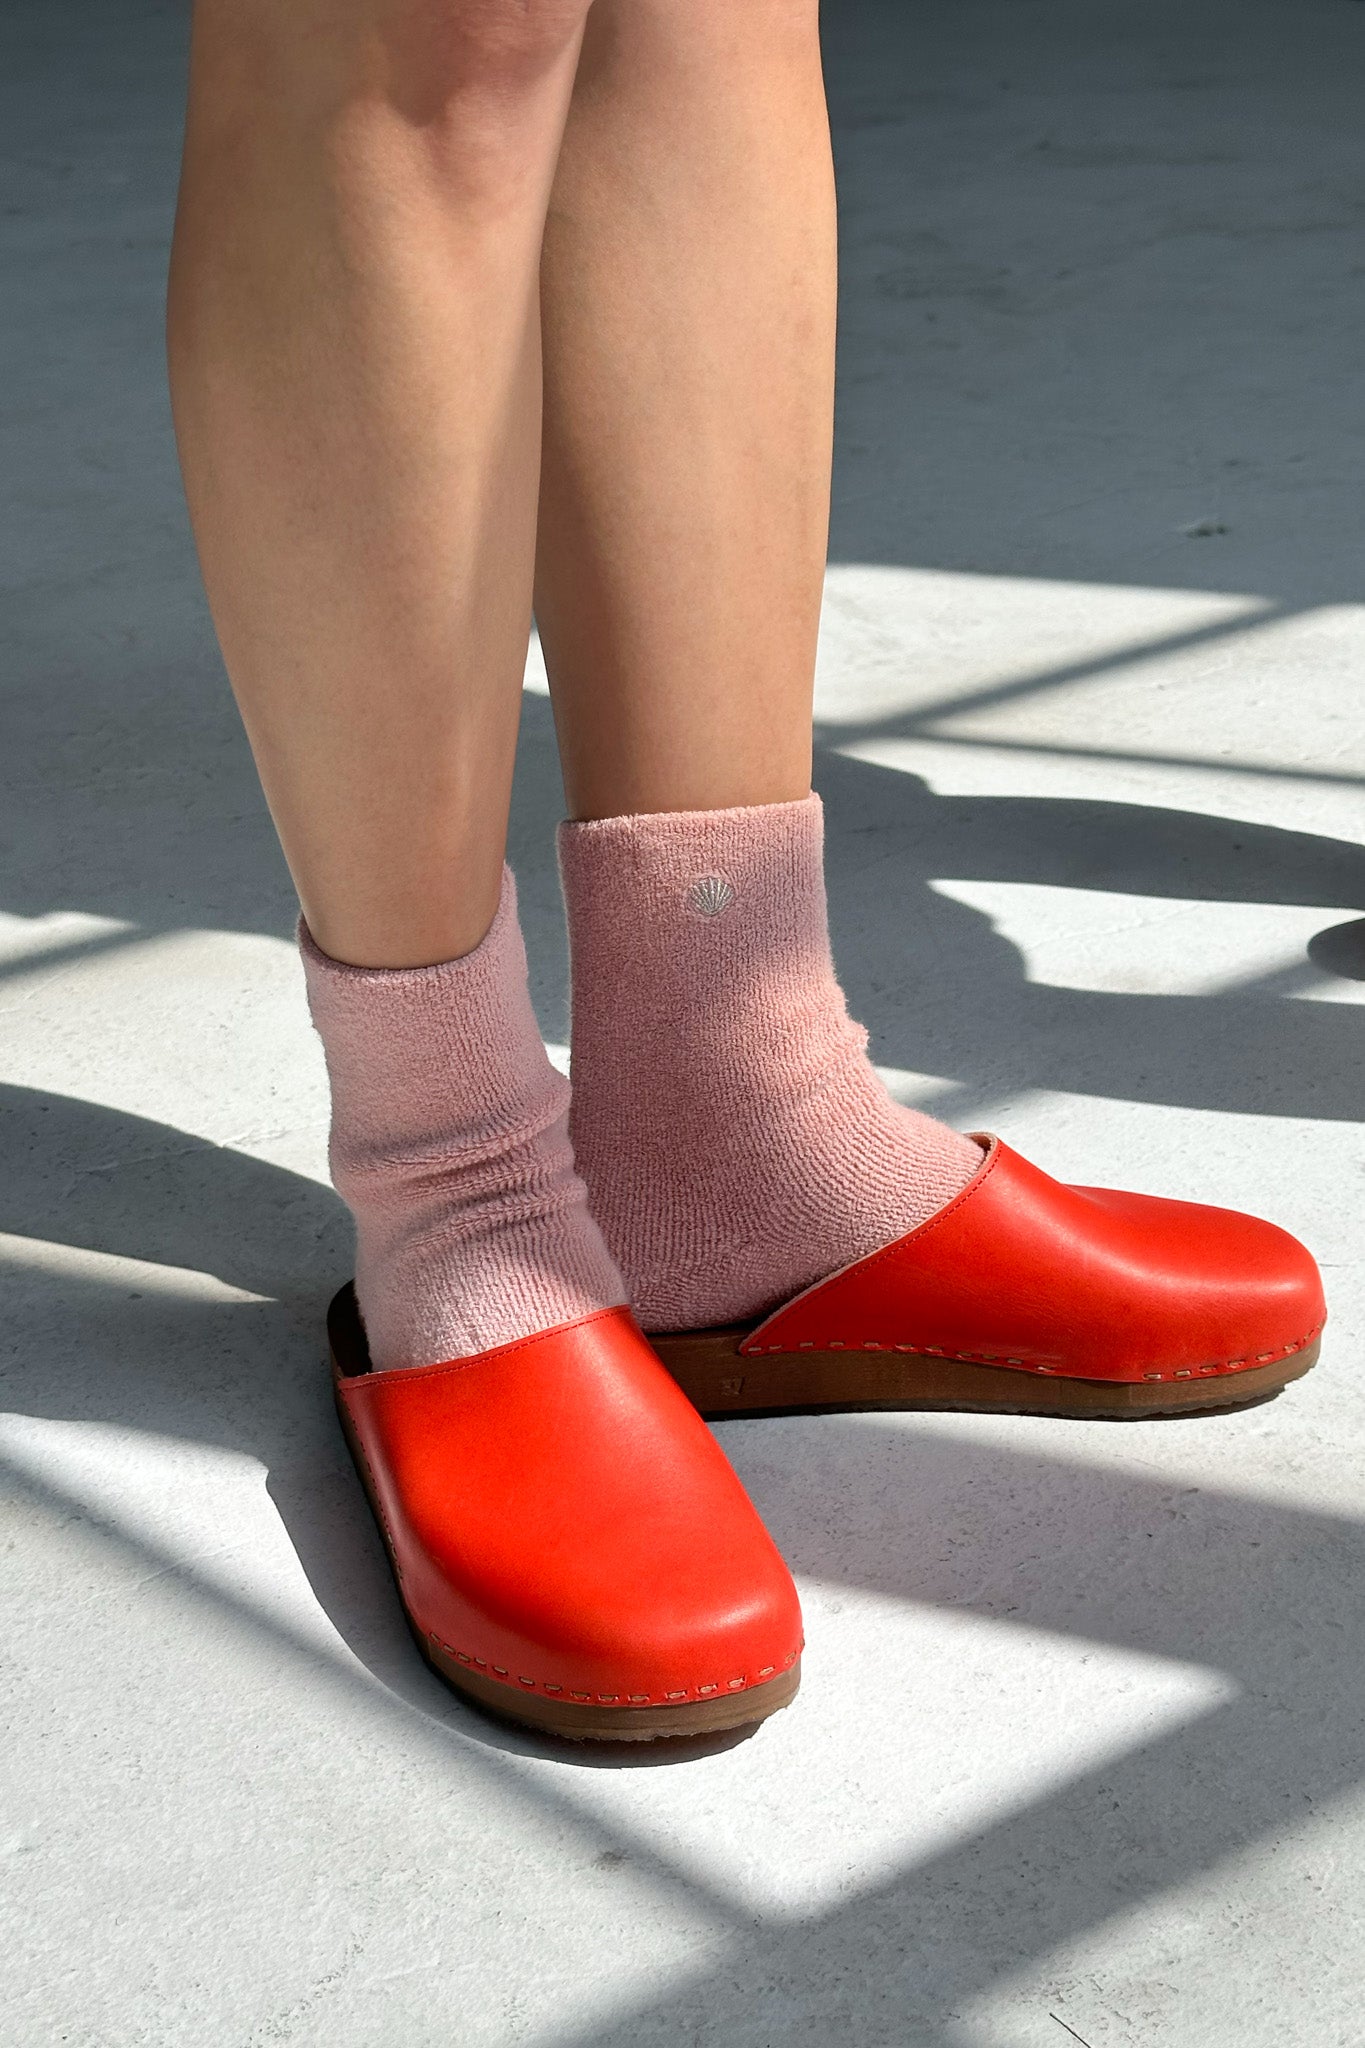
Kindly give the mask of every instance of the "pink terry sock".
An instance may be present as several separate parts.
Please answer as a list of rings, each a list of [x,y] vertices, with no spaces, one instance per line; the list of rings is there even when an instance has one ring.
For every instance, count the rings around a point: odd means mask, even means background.
[[[559,846],[572,955],[572,1135],[593,1210],[647,1330],[694,1328],[749,1318],[909,1231],[956,1195],[981,1164],[976,1143],[891,1099],[866,1058],[866,1033],[849,1018],[830,954],[823,872],[823,812],[815,795],[800,801],[708,812],[631,816],[561,826]]]
[[[337,963],[319,949],[301,920],[299,937],[312,1016],[323,1042],[333,1098],[330,1158],[334,1183],[354,1214],[357,1230],[356,1288],[374,1365],[391,1368],[465,1357],[626,1300],[623,1281],[588,1211],[584,1185],[575,1172],[567,1130],[568,1084],[548,1061],[530,1002],[513,877],[505,868],[499,908],[488,934],[474,952],[445,964],[410,970],[369,970]]]

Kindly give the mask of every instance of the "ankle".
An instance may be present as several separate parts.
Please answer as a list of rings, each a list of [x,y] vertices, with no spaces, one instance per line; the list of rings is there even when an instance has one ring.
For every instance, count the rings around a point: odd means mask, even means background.
[[[624,1285],[587,1210],[586,1191],[574,1169],[567,1129],[568,1085],[548,1062],[530,1003],[512,879],[508,870],[494,923],[477,949],[458,959],[428,968],[396,970],[348,968],[322,953],[302,923],[299,931],[310,1005],[326,1054],[333,1104],[330,1156],[334,1183],[356,1219],[357,1295],[377,1366],[411,1365],[472,1354],[624,1301]]]

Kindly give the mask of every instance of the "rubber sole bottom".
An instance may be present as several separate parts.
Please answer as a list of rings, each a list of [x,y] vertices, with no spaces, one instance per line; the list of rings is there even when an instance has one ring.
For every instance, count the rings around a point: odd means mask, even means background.
[[[432,1670],[464,1701],[507,1722],[573,1742],[594,1741],[640,1743],[716,1735],[757,1725],[790,1703],[800,1687],[800,1660],[771,1680],[711,1698],[645,1707],[615,1707],[550,1698],[472,1673],[419,1624],[406,1606],[385,1520],[374,1494],[367,1462],[338,1391],[336,1406],[342,1431],[385,1550],[399,1602],[419,1650]],[[333,1299],[327,1319],[334,1379],[370,1371],[369,1355],[350,1284]]]
[[[1264,1401],[1310,1370],[1319,1355],[1319,1338],[1266,1365],[1134,1383],[1080,1379],[923,1354],[847,1350],[746,1356],[739,1350],[752,1325],[649,1336],[666,1368],[706,1419],[862,1410],[943,1411],[1037,1415],[1082,1419],[1133,1420],[1233,1411]]]

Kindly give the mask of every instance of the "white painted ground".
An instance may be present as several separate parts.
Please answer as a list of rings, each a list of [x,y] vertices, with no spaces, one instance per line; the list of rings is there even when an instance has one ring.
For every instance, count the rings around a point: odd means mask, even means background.
[[[159,379],[156,303],[173,174],[181,11],[153,0],[18,0],[7,19],[15,205],[3,339],[9,451],[0,670],[9,702],[0,934],[3,1592],[0,1675],[0,2038],[17,2048],[264,2048],[857,2044],[869,2048],[1337,2048],[1361,2041],[1365,1894],[1365,1413],[1361,1406],[1365,877],[1358,124],[1365,10],[1318,0],[1146,8],[848,5],[829,33],[846,220],[845,402],[819,706],[837,947],[853,1002],[901,1099],[1004,1134],[1054,1172],[1254,1207],[1302,1233],[1325,1264],[1334,1317],[1319,1370],[1277,1402],[1235,1418],[1142,1426],[874,1416],[728,1424],[722,1438],[801,1579],[810,1640],[800,1701],[751,1740],[656,1767],[543,1750],[462,1710],[412,1651],[328,1405],[319,1315],[348,1258],[344,1219],[324,1180],[325,1091],[289,937],[291,902],[211,648],[179,506]],[[563,1042],[563,956],[550,845],[558,799],[547,707],[531,675],[514,842],[546,1038]]]

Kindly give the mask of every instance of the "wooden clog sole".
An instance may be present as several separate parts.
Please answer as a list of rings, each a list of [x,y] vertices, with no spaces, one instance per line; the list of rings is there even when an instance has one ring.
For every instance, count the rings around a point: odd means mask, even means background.
[[[951,1411],[1122,1420],[1204,1414],[1241,1409],[1271,1397],[1313,1367],[1321,1345],[1317,1337],[1272,1362],[1233,1370],[1220,1367],[1135,1382],[1092,1380],[937,1355],[884,1348],[746,1355],[740,1350],[753,1325],[651,1336],[649,1340],[675,1380],[706,1419],[865,1410]]]

